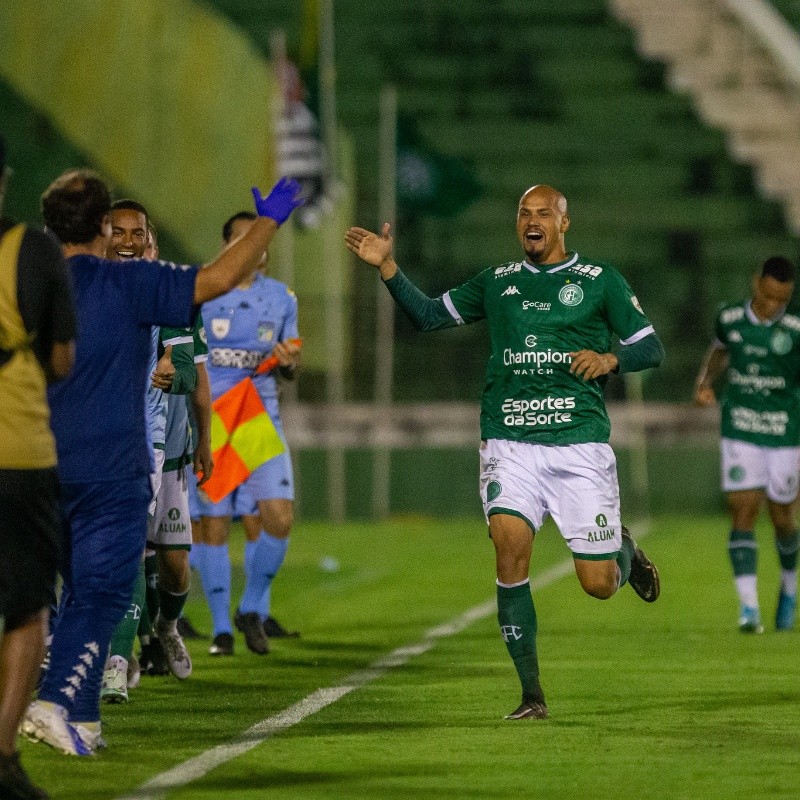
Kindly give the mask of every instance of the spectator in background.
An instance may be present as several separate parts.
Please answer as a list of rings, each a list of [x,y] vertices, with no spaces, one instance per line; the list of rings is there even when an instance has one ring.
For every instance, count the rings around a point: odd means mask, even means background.
[[[298,70],[292,61],[284,56],[278,63],[277,74],[283,97],[283,109],[277,124],[277,167],[279,174],[290,176],[299,182],[302,188],[303,206],[296,215],[297,222],[304,227],[315,227],[319,225],[327,203],[323,193],[325,188],[325,155],[319,134],[317,119],[306,103],[306,90]]]
[[[62,553],[62,536],[57,504],[56,449],[50,426],[45,382],[66,378],[74,359],[75,318],[68,273],[58,244],[52,237],[22,225],[15,225],[0,218],[0,611],[4,624],[0,648],[0,797],[22,800],[48,798],[47,793],[32,784],[20,764],[16,743],[18,729],[36,682],[44,655],[50,604],[54,602],[57,571]],[[0,136],[0,216],[6,180],[4,141]]]
[[[71,561],[64,575],[64,592],[50,650],[50,667],[40,687],[39,699],[29,707],[21,727],[24,734],[68,754],[88,755],[102,745],[99,702],[101,678],[112,632],[128,608],[139,563],[144,548],[152,462],[147,443],[144,390],[148,376],[152,325],[190,326],[197,305],[228,292],[252,272],[279,227],[299,203],[297,183],[282,179],[265,199],[255,188],[253,192],[259,216],[245,235],[204,269],[140,260],[122,263],[105,259],[111,232],[110,218],[111,196],[105,183],[92,172],[82,170],[65,173],[50,185],[41,199],[46,226],[58,236],[74,282],[79,331],[75,367],[69,379],[50,393],[53,427],[58,448],[62,511],[68,527]]]

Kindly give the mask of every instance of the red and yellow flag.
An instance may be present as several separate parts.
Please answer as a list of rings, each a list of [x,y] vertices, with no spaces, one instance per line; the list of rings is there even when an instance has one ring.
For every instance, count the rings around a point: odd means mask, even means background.
[[[283,452],[285,448],[279,434],[264,406],[251,377],[247,377],[223,394],[212,403],[211,427],[211,446],[214,468],[212,475],[200,488],[212,502],[218,502],[244,482],[250,474],[267,461]],[[263,374],[278,366],[277,356],[270,356],[256,369],[255,374]],[[299,345],[301,340],[293,338],[292,343]]]

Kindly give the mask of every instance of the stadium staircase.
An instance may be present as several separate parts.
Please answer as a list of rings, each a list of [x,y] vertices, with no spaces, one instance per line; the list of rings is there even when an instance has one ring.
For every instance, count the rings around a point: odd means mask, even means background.
[[[736,0],[613,0],[612,4],[622,18],[636,28],[641,49],[650,57],[665,59],[671,66],[670,82],[673,87],[691,93],[705,122],[727,132],[731,150],[738,158],[755,166],[758,185],[764,194],[780,202],[785,210],[788,224],[795,233],[800,232],[800,39],[791,26],[800,27],[800,6],[793,0],[748,0],[747,4]]]
[[[776,251],[795,257],[798,246],[778,204],[760,197],[749,165],[730,156],[726,133],[701,121],[689,92],[667,87],[663,62],[639,56],[634,33],[603,0],[495,0],[457,0],[385,2],[374,0],[336,0],[337,94],[340,119],[354,137],[359,182],[357,218],[366,226],[376,226],[378,96],[384,81],[398,86],[400,112],[413,116],[427,142],[438,151],[460,157],[473,168],[485,190],[482,199],[453,219],[400,215],[398,244],[400,264],[428,292],[442,291],[483,266],[519,257],[513,226],[515,201],[529,184],[546,181],[562,189],[569,198],[573,223],[569,245],[618,266],[629,277],[668,345],[670,358],[647,387],[656,396],[683,398],[710,336],[709,319],[716,302],[741,295],[757,262]],[[452,342],[446,333],[427,346],[408,332],[409,350],[404,356],[406,326],[401,322],[397,374],[399,399],[471,397],[482,383],[482,331],[459,331]],[[301,36],[300,0],[271,3],[271,16],[266,19],[257,0],[214,0],[213,5],[243,26],[266,54],[274,27],[286,28],[291,53]],[[360,317],[362,341],[372,332],[369,308]],[[419,376],[420,357],[433,364],[432,377]],[[371,283],[364,283],[362,294],[372,296]],[[372,276],[361,270],[359,280],[371,281]],[[667,7],[678,0],[659,0]]]

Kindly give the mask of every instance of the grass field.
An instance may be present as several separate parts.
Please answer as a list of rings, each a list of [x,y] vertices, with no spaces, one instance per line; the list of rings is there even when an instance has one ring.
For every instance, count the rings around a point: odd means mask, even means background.
[[[397,520],[383,524],[298,524],[285,566],[273,589],[275,616],[304,633],[301,639],[273,641],[273,652],[264,658],[249,653],[238,636],[234,658],[214,659],[206,654],[207,642],[192,643],[195,674],[183,685],[171,678],[144,678],[127,705],[104,708],[104,729],[110,748],[96,758],[63,757],[43,745],[22,744],[23,760],[32,777],[60,800],[141,797],[311,800],[318,798],[605,798],[796,798],[800,796],[800,634],[771,632],[777,582],[777,560],[766,530],[759,530],[761,549],[760,585],[768,632],[761,636],[743,636],[735,630],[736,603],[726,557],[727,520],[724,517],[653,519],[644,547],[662,569],[662,598],[653,606],[642,603],[628,587],[607,603],[583,596],[574,576],[539,579],[546,584],[534,592],[539,620],[540,662],[551,718],[543,722],[505,722],[501,717],[519,703],[516,679],[492,614],[484,607],[477,620],[460,631],[441,629],[426,639],[426,632],[493,598],[493,553],[482,521]],[[274,736],[252,734],[252,748],[168,794],[135,790],[151,778],[236,737],[259,721],[273,717],[320,688],[364,684]],[[536,538],[533,576],[566,560],[566,547],[550,526]],[[194,589],[188,613],[199,628],[209,630],[209,617]],[[362,671],[399,647],[423,643],[419,649],[397,653],[374,674]],[[330,573],[319,566],[324,557],[336,558],[340,569]],[[231,553],[242,554],[238,537]]]

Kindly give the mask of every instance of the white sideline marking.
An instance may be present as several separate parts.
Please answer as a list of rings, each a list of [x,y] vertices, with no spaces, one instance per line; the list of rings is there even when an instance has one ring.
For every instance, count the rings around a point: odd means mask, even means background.
[[[496,611],[496,599],[492,598],[468,610],[451,620],[428,630],[420,641],[399,647],[378,659],[364,669],[350,674],[338,685],[317,690],[290,707],[255,724],[228,743],[216,746],[150,779],[128,794],[121,796],[117,800],[162,800],[168,793],[204,776],[215,768],[248,752],[272,736],[299,723],[353,691],[381,677],[391,669],[405,664],[413,657],[424,654],[433,648],[439,639],[446,638],[460,633],[473,623],[489,616]],[[563,578],[575,569],[571,558],[552,567],[531,580],[531,590],[540,590]],[[637,539],[643,538],[647,532],[637,529]]]

